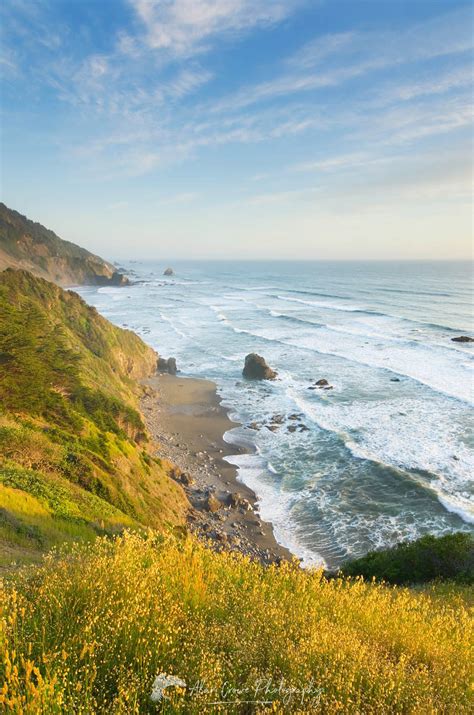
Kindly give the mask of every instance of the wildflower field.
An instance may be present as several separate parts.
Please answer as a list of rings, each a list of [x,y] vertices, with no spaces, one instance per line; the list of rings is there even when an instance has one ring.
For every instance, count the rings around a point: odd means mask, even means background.
[[[1,699],[7,713],[265,713],[472,713],[470,691],[472,628],[465,587],[445,584],[414,590],[351,579],[324,579],[321,572],[304,572],[295,564],[266,567],[235,554],[217,553],[191,538],[181,539],[150,533],[144,536],[129,532],[113,539],[103,538],[48,555],[41,566],[23,567],[3,583],[0,591],[2,680]],[[167,688],[152,702],[153,683],[173,681],[186,684]]]

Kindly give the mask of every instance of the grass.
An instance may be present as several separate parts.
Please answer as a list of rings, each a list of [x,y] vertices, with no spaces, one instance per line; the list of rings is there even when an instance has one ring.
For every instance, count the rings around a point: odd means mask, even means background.
[[[466,601],[467,591],[459,586],[444,584],[441,599],[436,586],[418,591],[359,580],[325,579],[320,572],[304,572],[295,564],[266,568],[241,556],[213,552],[189,537],[183,541],[150,533],[146,536],[126,533],[112,540],[103,538],[48,557],[40,568],[26,568],[2,586],[2,658],[4,671],[3,704],[9,713],[141,713],[158,711],[149,698],[157,674],[175,675],[187,684],[186,688],[171,688],[158,710],[163,713],[250,712],[351,713],[471,713],[469,650],[472,645],[472,626]],[[244,705],[245,700],[269,700],[268,704]]]

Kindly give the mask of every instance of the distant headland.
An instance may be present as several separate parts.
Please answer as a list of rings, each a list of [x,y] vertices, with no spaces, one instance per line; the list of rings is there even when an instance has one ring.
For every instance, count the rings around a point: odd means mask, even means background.
[[[49,229],[0,203],[0,271],[6,268],[25,269],[37,276],[54,282],[62,286],[79,285],[128,285],[129,279],[108,262],[71,242],[62,239]]]

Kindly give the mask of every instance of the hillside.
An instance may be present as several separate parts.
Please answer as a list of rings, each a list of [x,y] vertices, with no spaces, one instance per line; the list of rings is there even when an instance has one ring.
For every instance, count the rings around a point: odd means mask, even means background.
[[[125,285],[129,280],[103,259],[72,243],[61,239],[52,231],[0,203],[0,270],[7,268],[25,269],[38,276],[64,286],[85,284],[98,285]]]
[[[169,466],[154,458],[143,421],[137,409],[137,398],[141,389],[135,380],[153,373],[158,355],[133,333],[113,326],[77,295],[24,271],[8,269],[0,273],[0,558],[4,565],[13,559],[30,560],[51,546],[66,540],[89,539],[97,535],[119,531],[125,526],[151,526],[157,528],[179,524],[183,521],[188,502],[180,487],[168,477]]]

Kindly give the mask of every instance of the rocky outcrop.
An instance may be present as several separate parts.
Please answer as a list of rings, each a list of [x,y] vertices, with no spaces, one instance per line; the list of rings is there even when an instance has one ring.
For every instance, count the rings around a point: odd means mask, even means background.
[[[474,342],[474,338],[468,336],[463,335],[461,336],[452,338],[450,339],[454,342],[463,343],[469,343]]]
[[[27,270],[33,274],[62,286],[82,285],[121,286],[129,284],[128,278],[111,264],[101,258],[78,246],[60,238],[52,231],[0,203],[0,271],[9,268]]]
[[[176,359],[173,357],[166,359],[159,356],[157,363],[157,371],[163,373],[167,373],[171,375],[176,375],[177,371]]]
[[[246,356],[242,375],[247,379],[268,380],[274,380],[277,376],[277,372],[268,366],[268,365],[263,357],[255,353],[251,353]]]
[[[318,389],[331,390],[334,388],[329,383],[327,379],[323,378],[315,382],[312,386],[308,387],[309,390],[316,390]]]
[[[174,270],[170,267],[169,267],[164,270],[163,275],[168,276],[173,276],[174,274]]]

